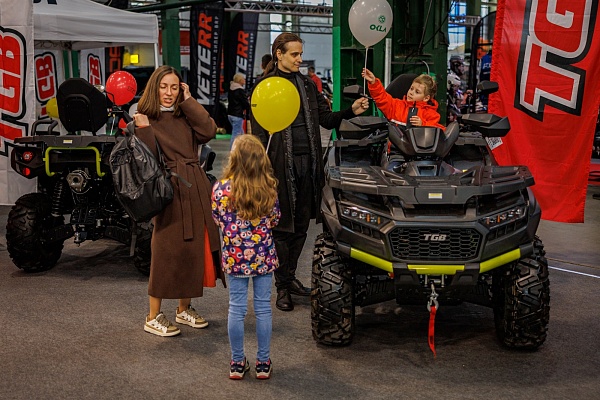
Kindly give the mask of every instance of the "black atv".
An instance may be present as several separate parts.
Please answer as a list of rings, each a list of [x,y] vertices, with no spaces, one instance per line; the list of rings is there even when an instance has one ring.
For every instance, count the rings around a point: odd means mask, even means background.
[[[79,78],[68,79],[60,85],[57,98],[60,121],[69,134],[61,135],[56,129],[58,122],[50,120],[38,120],[32,126],[32,136],[17,138],[11,156],[11,166],[19,174],[29,179],[37,178],[38,191],[19,197],[8,216],[6,234],[8,252],[15,265],[26,272],[40,272],[53,268],[60,258],[65,240],[73,237],[76,245],[85,241],[106,238],[113,239],[130,247],[130,255],[134,256],[135,267],[145,275],[149,275],[150,263],[150,244],[153,226],[151,222],[137,223],[126,213],[115,195],[109,163],[109,156],[116,142],[123,139],[124,135],[95,135],[110,119],[117,121],[120,117],[130,121],[129,115],[109,102],[102,90]],[[206,144],[199,155],[204,169],[209,172],[216,154]],[[83,130],[89,134],[82,135]]]
[[[506,135],[510,128],[507,118],[480,113],[463,115],[461,123],[453,122],[444,130],[431,127],[407,128],[375,116],[356,117],[342,123],[335,141],[326,156],[326,180],[321,207],[325,231],[316,238],[312,268],[311,316],[313,337],[319,343],[330,345],[346,345],[352,342],[355,326],[355,308],[395,299],[398,304],[422,304],[428,308],[467,302],[493,307],[496,329],[500,342],[511,348],[534,349],[545,343],[549,318],[549,287],[548,268],[542,241],[535,235],[542,212],[530,188],[535,182],[526,166],[497,166],[486,140]],[[489,94],[499,88],[494,82],[483,82],[478,88],[482,94]],[[386,89],[393,95],[394,86],[402,85],[400,76]],[[406,87],[396,93],[407,93]]]

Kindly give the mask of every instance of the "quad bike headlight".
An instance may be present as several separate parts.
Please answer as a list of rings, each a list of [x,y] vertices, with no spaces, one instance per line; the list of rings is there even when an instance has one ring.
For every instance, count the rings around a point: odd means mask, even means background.
[[[518,206],[505,211],[488,216],[484,218],[480,219],[480,223],[489,228],[493,228],[499,226],[512,222],[519,220],[525,217],[526,213],[526,205]]]
[[[340,212],[342,216],[346,218],[369,225],[378,226],[389,220],[379,215],[367,210],[361,209],[357,207],[340,205]]]

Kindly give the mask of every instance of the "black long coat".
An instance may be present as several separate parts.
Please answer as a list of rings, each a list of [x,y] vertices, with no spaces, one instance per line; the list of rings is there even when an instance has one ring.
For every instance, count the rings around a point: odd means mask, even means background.
[[[303,106],[311,116],[305,122],[311,126],[307,128],[311,151],[312,171],[314,190],[313,214],[310,218],[316,218],[320,223],[320,215],[318,211],[321,201],[321,192],[324,185],[324,168],[320,130],[319,126],[329,129],[337,129],[343,119],[349,119],[355,116],[351,108],[336,112],[331,111],[328,104],[323,96],[318,94],[315,83],[308,77],[299,73],[287,74],[277,70],[260,79],[255,83],[257,84],[263,79],[273,76],[285,77],[295,83],[296,76],[302,83],[305,97],[300,92],[300,98]],[[291,132],[289,127],[284,130],[273,134],[269,145],[268,154],[273,167],[275,176],[278,180],[278,195],[281,211],[281,219],[275,230],[290,232],[294,232],[294,216],[296,189],[293,180],[293,154]],[[258,136],[266,147],[268,142],[269,136],[267,131],[259,125],[251,114],[251,121],[252,133]]]

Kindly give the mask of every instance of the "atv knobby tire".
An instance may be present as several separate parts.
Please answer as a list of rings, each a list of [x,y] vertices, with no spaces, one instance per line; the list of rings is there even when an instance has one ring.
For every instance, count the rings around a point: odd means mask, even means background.
[[[153,224],[149,223],[146,229],[138,227],[139,231],[138,236],[136,242],[134,253],[134,264],[139,272],[146,276],[150,276],[151,252],[151,243],[153,228]]]
[[[44,231],[64,224],[64,216],[57,217],[51,216],[51,199],[43,193],[30,193],[19,198],[9,213],[7,221],[6,234],[7,247],[9,255],[16,266],[26,272],[39,272],[48,270],[54,267],[61,256],[64,241],[49,242],[44,235]]]
[[[534,252],[531,258],[525,258],[514,264],[501,268],[494,274],[492,283],[495,324],[497,336],[501,343],[509,348],[531,350],[535,349],[542,345],[546,339],[549,320],[549,305],[550,297],[548,267],[542,242],[536,237],[534,244]]]
[[[354,304],[352,284],[352,274],[351,270],[337,253],[333,242],[329,233],[323,233],[318,236],[315,242],[312,271],[311,312],[312,330],[313,338],[320,344],[341,346],[351,344],[354,332]]]

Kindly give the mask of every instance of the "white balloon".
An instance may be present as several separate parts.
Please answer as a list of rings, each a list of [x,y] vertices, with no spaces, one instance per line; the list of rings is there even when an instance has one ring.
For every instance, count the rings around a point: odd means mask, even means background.
[[[387,34],[392,26],[393,16],[392,10],[389,4],[386,0],[357,0],[352,6],[349,13],[348,20],[350,29],[354,37],[362,44],[366,47],[372,46],[382,40]]]

